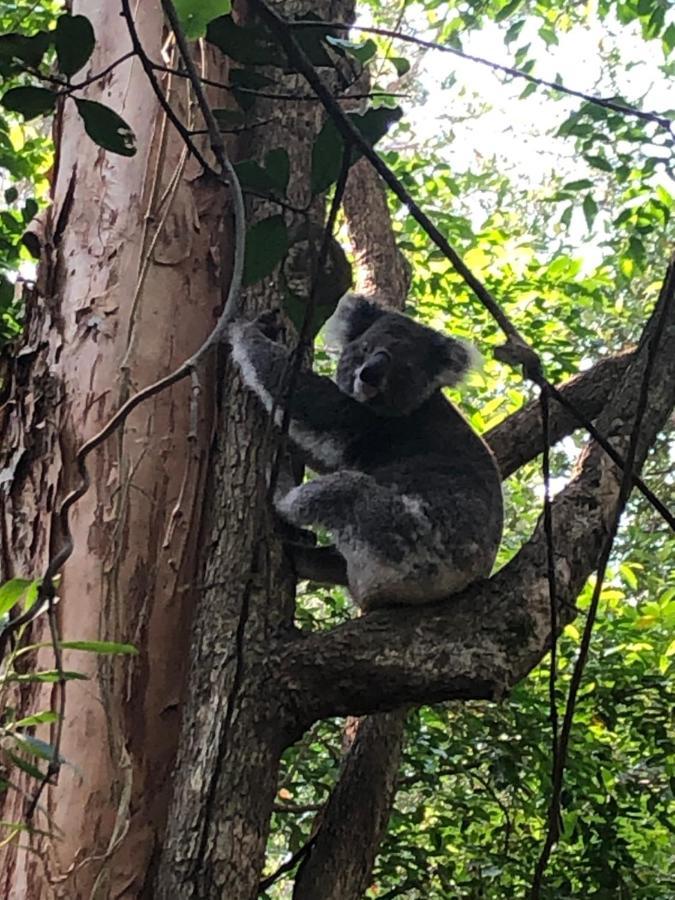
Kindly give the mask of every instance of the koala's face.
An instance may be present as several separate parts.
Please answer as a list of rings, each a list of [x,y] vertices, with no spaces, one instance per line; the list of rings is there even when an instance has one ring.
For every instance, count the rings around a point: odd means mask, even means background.
[[[327,343],[336,343],[342,347],[336,378],[338,386],[342,391],[382,415],[407,415],[421,405],[439,386],[456,384],[471,364],[471,353],[465,344],[419,324],[400,314],[388,312],[362,297],[347,295],[340,303],[328,328]]]

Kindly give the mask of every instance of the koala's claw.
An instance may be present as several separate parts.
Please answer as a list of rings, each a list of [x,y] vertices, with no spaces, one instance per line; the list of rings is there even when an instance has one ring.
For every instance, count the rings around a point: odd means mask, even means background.
[[[274,341],[285,335],[285,327],[281,316],[281,312],[279,308],[274,308],[258,315],[255,320],[255,324],[265,337]]]

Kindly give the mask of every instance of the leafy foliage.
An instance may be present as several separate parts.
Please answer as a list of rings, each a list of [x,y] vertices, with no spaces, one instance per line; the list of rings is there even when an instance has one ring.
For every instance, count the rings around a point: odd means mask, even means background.
[[[540,176],[519,170],[506,154],[470,135],[492,111],[467,81],[449,76],[442,83],[446,96],[434,106],[435,130],[422,139],[407,114],[386,140],[385,159],[479,277],[488,284],[512,320],[540,352],[550,379],[564,380],[596,358],[633,342],[656,295],[672,243],[673,193],[666,176],[672,163],[672,131],[582,100],[574,105],[547,91],[547,103],[569,108],[540,137],[535,133],[541,94],[535,85],[507,107],[532,105],[532,127],[521,124],[523,143],[531,139],[552,156],[552,166]],[[673,739],[668,727],[672,703],[675,549],[654,512],[637,496],[632,500],[615,548],[615,564],[603,591],[602,607],[576,718],[564,790],[562,836],[549,866],[544,898],[664,898],[675,891],[671,849],[673,838]],[[547,663],[543,664],[501,704],[454,704],[418,710],[410,719],[399,793],[367,897],[506,899],[527,894],[545,832],[551,765]],[[413,264],[410,313],[480,344],[485,368],[454,396],[479,432],[485,432],[534,397],[520,375],[493,362],[491,351],[504,337],[410,216],[391,204],[399,244]],[[534,71],[544,49],[587,23],[580,5],[527,3],[445,4],[442,18],[434,2],[423,4],[433,39],[461,46],[493,19],[520,66]],[[270,871],[307,841],[317,810],[326,800],[339,773],[340,722],[322,723],[286,754],[270,848]],[[542,509],[539,463],[525,466],[505,483],[507,519],[499,566],[507,562],[529,535]],[[318,591],[311,584],[300,598],[299,623],[304,628],[328,629],[353,614],[342,591]],[[663,439],[647,465],[646,476],[661,498],[675,498],[671,450]],[[580,622],[563,634],[557,693],[561,708],[579,646]],[[556,484],[565,482],[585,437],[577,433],[552,453]],[[649,30],[656,2],[622,6],[625,21],[639,23],[646,40],[665,36],[666,26]],[[608,42],[599,50],[611,59],[600,94],[616,98],[611,81],[621,73],[621,28],[616,49]],[[370,13],[386,28],[389,12],[373,0]],[[267,896],[288,897],[289,880],[281,880]],[[464,136],[477,148],[467,164],[461,151]],[[593,586],[589,583],[579,601],[583,616]],[[615,10],[600,4],[599,17],[610,19]],[[536,34],[528,48],[518,37]],[[510,131],[506,117],[495,131]],[[419,55],[412,71],[424,70]],[[671,53],[670,35],[661,45]],[[387,90],[384,79],[373,86]]]
[[[51,643],[33,644],[27,643],[27,625],[17,628],[11,651],[0,661],[0,795],[18,786],[8,777],[16,768],[28,776],[28,789],[36,790],[46,777],[49,771],[45,763],[52,764],[56,759],[62,765],[68,763],[59,754],[56,746],[35,734],[36,729],[54,725],[60,721],[60,714],[53,709],[40,710],[28,715],[19,715],[13,704],[13,686],[34,684],[61,684],[75,680],[85,680],[89,677],[78,671],[64,669],[59,665],[50,669],[27,668],[26,659],[35,659],[35,652],[41,648],[54,648]],[[0,632],[8,625],[11,617],[17,617],[34,607],[39,597],[39,580],[15,578],[0,585]],[[59,649],[109,655],[129,655],[137,652],[133,646],[117,642],[94,640],[66,640],[57,642]],[[36,831],[31,825],[20,822],[0,822],[0,846],[26,830]],[[35,610],[36,616],[44,615],[48,609],[45,603]]]

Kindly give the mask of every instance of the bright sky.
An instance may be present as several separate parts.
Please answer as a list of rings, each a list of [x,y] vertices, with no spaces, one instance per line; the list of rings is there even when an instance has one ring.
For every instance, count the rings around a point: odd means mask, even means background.
[[[422,140],[433,137],[450,123],[456,139],[447,145],[447,161],[459,171],[470,169],[478,157],[497,153],[505,168],[516,179],[532,186],[545,185],[551,173],[564,173],[568,180],[582,179],[590,172],[598,173],[576,156],[572,140],[552,139],[546,132],[554,131],[582,101],[573,97],[564,97],[556,102],[541,88],[524,100],[517,99],[528,83],[520,78],[504,84],[504,77],[485,66],[438,51],[429,50],[424,59],[421,81],[429,96],[424,105],[408,108],[404,101],[406,119]],[[559,32],[559,46],[546,47],[536,33],[538,23],[527,23],[509,51],[503,43],[503,27],[488,22],[478,33],[467,34],[463,43],[465,51],[505,65],[511,64],[514,50],[529,42],[537,62],[532,74],[551,81],[560,78],[565,85],[592,95],[611,96],[616,89],[604,75],[598,48],[618,47],[623,64],[615,74],[617,86],[630,103],[643,99],[643,108],[648,111],[662,112],[675,108],[675,90],[658,69],[663,57],[659,41],[651,42],[653,52],[643,59],[645,45],[636,26],[610,25],[591,19],[587,27],[577,26],[567,33]],[[583,217],[580,210],[577,219],[572,221],[571,237],[582,248],[586,266],[592,266],[600,260],[600,249],[589,245]],[[475,118],[462,122],[472,95],[479,106],[489,103],[491,110]],[[454,71],[457,77],[457,85],[444,90],[443,81]],[[666,188],[673,192],[673,185],[663,171],[659,176]],[[467,97],[459,97],[458,85],[468,86]],[[415,23],[414,7],[410,7],[406,22]],[[399,42],[400,53],[405,55],[407,47]],[[485,213],[477,208],[476,213],[479,222]],[[421,24],[419,36],[426,36]]]

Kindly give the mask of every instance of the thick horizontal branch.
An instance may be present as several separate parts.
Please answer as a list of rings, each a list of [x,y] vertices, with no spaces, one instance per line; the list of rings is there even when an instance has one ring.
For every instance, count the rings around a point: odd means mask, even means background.
[[[303,635],[276,648],[274,663],[278,682],[303,723],[334,715],[371,713],[396,708],[407,703],[426,703],[452,699],[498,698],[508,691],[540,661],[550,644],[550,619],[545,536],[541,521],[530,539],[510,563],[489,580],[475,584],[465,592],[439,604],[375,612],[326,633]],[[574,600],[595,565],[618,504],[620,476],[602,449],[592,441],[580,457],[576,476],[554,502],[552,511],[556,557],[556,588],[560,606],[559,624],[562,628],[575,615]],[[655,352],[655,374],[642,425],[635,464],[638,469],[675,404],[675,301],[663,290],[657,307],[671,300],[666,325]],[[655,312],[649,321],[639,347],[598,418],[598,425],[618,452],[625,451],[632,428],[642,375],[650,348],[647,340],[654,332]]]
[[[525,464],[538,456],[542,450],[541,408],[538,401],[534,401],[513,414],[486,433],[484,437],[495,455],[503,478],[507,478]],[[599,415],[619,380],[624,374],[634,355],[631,351],[617,354],[600,360],[588,370],[573,377],[559,387],[559,391],[582,413],[589,419],[593,420]],[[553,400],[551,404],[549,428],[550,440],[552,445],[580,428],[578,420],[567,410]]]

